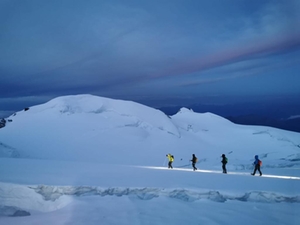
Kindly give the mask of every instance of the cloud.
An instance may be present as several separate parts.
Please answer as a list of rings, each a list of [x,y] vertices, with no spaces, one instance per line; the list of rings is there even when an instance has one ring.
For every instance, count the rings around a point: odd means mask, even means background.
[[[240,46],[223,51],[210,55],[204,57],[199,59],[194,59],[188,62],[185,62],[180,65],[175,65],[177,66],[157,75],[158,76],[162,76],[184,74],[182,75],[206,70],[242,61],[252,60],[253,59],[267,57],[271,55],[278,54],[282,54],[290,50],[298,50],[300,47],[300,33],[294,35],[281,37],[275,40],[264,41],[260,43],[249,44],[248,46]]]
[[[182,61],[171,67],[154,75],[155,76],[185,75],[239,62],[256,59],[272,57],[277,54],[284,54],[290,51],[299,51],[300,47],[300,17],[298,12],[300,9],[300,4],[296,1],[290,1],[288,2],[273,2],[265,4],[263,3],[254,10],[235,18],[237,12],[233,13],[233,17],[227,15],[223,20],[217,21],[220,23],[214,28],[210,28],[210,39],[204,41],[204,45],[208,46],[203,54],[200,48],[199,53]],[[247,6],[255,8],[252,4]]]
[[[1,19],[1,25],[3,33],[0,37],[0,45],[2,52],[0,55],[0,65],[4,70],[27,76],[57,69],[77,63],[90,58],[99,58],[100,55],[107,55],[112,49],[113,44],[128,33],[132,31],[142,24],[144,14],[133,8],[115,6],[107,2],[91,1],[54,1],[48,2],[31,0],[33,1],[13,1],[5,7],[3,7]]]
[[[117,95],[126,97],[135,95],[146,96],[162,93],[173,95],[188,92],[190,88],[196,88],[199,83],[221,82],[225,80],[233,80],[242,76],[250,76],[262,73],[267,69],[272,70],[272,64],[282,61],[281,66],[291,64],[299,59],[300,36],[299,5],[296,1],[234,1],[230,3],[217,1],[150,1],[100,1],[94,0],[80,1],[45,1],[35,0],[27,1],[16,0],[0,2],[0,25],[2,29],[0,36],[0,97],[35,96],[54,96],[67,94],[92,93],[109,96]],[[285,56],[295,51],[294,59]]]
[[[294,115],[292,116],[291,116],[285,120],[291,120],[300,118],[300,115]]]

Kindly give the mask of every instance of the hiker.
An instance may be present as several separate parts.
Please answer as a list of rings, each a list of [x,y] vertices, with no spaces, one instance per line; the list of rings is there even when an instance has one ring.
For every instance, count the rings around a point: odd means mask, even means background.
[[[190,161],[192,162],[192,166],[194,171],[198,169],[196,168],[195,165],[197,162],[198,161],[196,156],[194,155],[196,154],[192,154],[192,159]]]
[[[227,165],[228,160],[225,155],[226,154],[222,154],[221,158],[222,156],[222,162],[221,160],[222,165],[223,173],[227,174],[226,163]]]
[[[255,155],[255,160],[253,164],[255,166],[254,171],[254,172],[250,174],[254,176],[254,174],[255,176],[257,169],[260,174],[261,177],[262,175],[262,171],[261,173],[260,167],[262,163],[260,159],[259,161],[258,155]]]
[[[168,168],[169,168],[173,169],[172,164],[174,160],[174,156],[169,153],[169,154],[166,155],[166,158],[167,156],[169,161],[168,164]]]

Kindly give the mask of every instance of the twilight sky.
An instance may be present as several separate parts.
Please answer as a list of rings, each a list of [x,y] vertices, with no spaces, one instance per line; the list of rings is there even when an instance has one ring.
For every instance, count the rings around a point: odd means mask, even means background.
[[[207,104],[223,104],[256,99],[291,96],[300,96],[300,1],[295,0],[150,0],[29,0],[0,0],[0,117],[33,105],[43,103],[57,96],[88,93],[106,97],[136,101],[154,107],[201,102]]]

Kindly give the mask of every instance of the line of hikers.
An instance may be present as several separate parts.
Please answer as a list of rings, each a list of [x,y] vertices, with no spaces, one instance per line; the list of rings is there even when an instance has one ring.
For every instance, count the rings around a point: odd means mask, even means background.
[[[262,162],[258,157],[258,155],[255,155],[255,160],[253,163],[254,167],[254,171],[250,174],[254,176],[256,173],[256,171],[258,171],[260,175],[261,176],[262,176],[262,172],[261,172],[260,168],[262,164]],[[222,161],[221,159],[223,173],[227,174],[226,163],[227,165],[228,160],[224,153],[221,155]],[[173,169],[173,168],[172,164],[174,160],[174,156],[169,153],[165,156],[168,158],[168,168]],[[192,162],[192,166],[194,171],[197,170],[196,165],[196,164],[198,161],[197,156],[196,158],[195,154],[192,154],[192,159],[190,160],[188,160]]]

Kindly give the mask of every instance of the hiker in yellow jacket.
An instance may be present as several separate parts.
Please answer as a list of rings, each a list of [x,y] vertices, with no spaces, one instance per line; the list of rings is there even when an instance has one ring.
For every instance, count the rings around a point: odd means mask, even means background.
[[[166,155],[166,158],[167,156],[169,161],[168,164],[168,168],[169,168],[173,169],[172,164],[174,160],[174,156],[169,153],[169,154]]]

